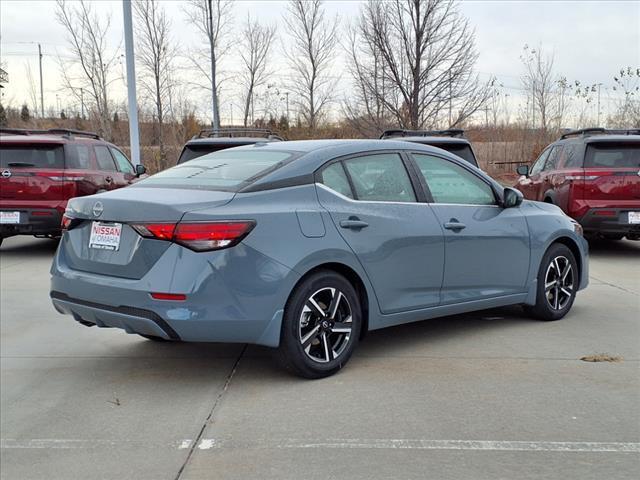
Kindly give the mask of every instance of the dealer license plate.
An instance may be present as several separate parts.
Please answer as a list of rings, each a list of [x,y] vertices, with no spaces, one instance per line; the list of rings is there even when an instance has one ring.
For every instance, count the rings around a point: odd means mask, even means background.
[[[0,224],[19,224],[20,222],[20,212],[6,211],[1,211],[0,214]]]
[[[117,251],[119,247],[122,229],[122,224],[118,223],[113,223],[93,222],[92,225],[89,246],[91,248]]]
[[[628,223],[631,224],[640,224],[640,212],[628,212]]]

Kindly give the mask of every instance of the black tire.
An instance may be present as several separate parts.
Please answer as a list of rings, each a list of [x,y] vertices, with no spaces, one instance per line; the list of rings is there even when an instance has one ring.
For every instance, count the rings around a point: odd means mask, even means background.
[[[137,334],[140,336],[146,339],[157,342],[170,342],[170,340],[157,336],[142,334]]]
[[[316,379],[329,376],[337,372],[347,363],[358,343],[362,325],[362,312],[359,299],[354,287],[345,277],[333,271],[323,270],[309,275],[294,289],[285,307],[280,344],[277,353],[278,362],[287,370],[299,376],[310,379]]]
[[[542,259],[537,278],[537,289],[536,304],[532,306],[525,306],[525,311],[532,316],[541,320],[548,321],[558,320],[564,317],[570,310],[573,304],[580,281],[577,263],[573,254],[569,248],[563,244],[555,243],[550,246]],[[570,268],[567,273],[566,269],[568,264]]]

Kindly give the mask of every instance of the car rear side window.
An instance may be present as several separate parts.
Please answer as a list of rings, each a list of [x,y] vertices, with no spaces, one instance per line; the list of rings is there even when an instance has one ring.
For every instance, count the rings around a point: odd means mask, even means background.
[[[104,146],[95,146],[96,159],[97,161],[99,170],[106,171],[117,171],[113,158],[109,152],[108,148]]]
[[[443,149],[461,158],[466,161],[472,165],[477,166],[477,163],[470,146],[466,144],[446,143],[440,144],[433,144],[433,146]]]
[[[414,159],[428,186],[435,203],[483,205],[492,205],[496,204],[494,192],[489,185],[472,173],[450,161],[429,155],[413,154]]]
[[[67,155],[66,164],[67,168],[78,169],[90,169],[90,155],[88,146],[83,145],[67,144]]]
[[[380,154],[364,156],[344,161],[344,165],[352,181],[355,191],[356,199],[364,201],[416,202],[416,197],[409,176],[399,155],[395,154]]]
[[[640,143],[603,143],[599,144],[588,144],[585,159],[585,167],[616,168],[633,168],[640,167]]]
[[[134,174],[134,170],[132,166],[126,156],[117,149],[111,148],[111,151],[116,161],[119,171],[125,173]]]
[[[178,187],[200,189],[210,189],[235,190],[249,184],[261,176],[278,168],[293,156],[292,152],[276,151],[263,151],[257,149],[249,150],[226,150],[202,156],[158,173],[136,184],[136,186],[151,187]]]
[[[62,145],[58,144],[19,145],[3,144],[0,147],[0,168],[53,168],[60,169],[64,168],[64,150]]]
[[[342,163],[338,162],[330,165],[323,170],[321,174],[322,179],[321,183],[333,190],[349,198],[353,198],[353,194]]]

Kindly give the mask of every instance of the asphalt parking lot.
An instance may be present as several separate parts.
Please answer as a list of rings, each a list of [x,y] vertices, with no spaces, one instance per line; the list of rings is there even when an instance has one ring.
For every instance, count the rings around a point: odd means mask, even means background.
[[[0,247],[1,318],[1,478],[6,479],[344,479],[541,479],[636,479],[640,465],[640,242],[618,242],[591,245],[591,287],[579,294],[571,314],[559,322],[543,323],[525,318],[518,308],[501,309],[417,323],[371,333],[360,346],[347,368],[335,377],[310,382],[286,375],[271,361],[269,349],[239,345],[156,343],[118,331],[87,328],[54,311],[48,298],[49,266],[56,245],[50,240],[11,237]],[[601,353],[624,357],[621,362],[583,362],[580,357]]]

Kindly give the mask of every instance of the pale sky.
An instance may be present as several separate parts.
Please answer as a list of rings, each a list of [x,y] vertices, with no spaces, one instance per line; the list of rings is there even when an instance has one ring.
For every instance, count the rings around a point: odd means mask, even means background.
[[[461,2],[460,8],[475,29],[479,59],[475,68],[483,79],[494,75],[513,99],[521,97],[520,79],[523,69],[519,58],[524,45],[539,46],[555,56],[556,71],[570,81],[578,80],[586,84],[602,83],[604,108],[611,93],[612,77],[621,67],[640,67],[640,1],[508,1],[467,0]],[[3,91],[3,103],[15,106],[29,101],[26,67],[29,63],[37,85],[37,43],[41,43],[45,55],[43,64],[46,105],[67,107],[66,93],[62,90],[57,55],[67,55],[64,30],[55,21],[55,2],[51,0],[0,0],[0,57],[10,77]],[[279,37],[285,37],[282,19],[285,9],[285,1],[246,1],[236,0],[234,7],[235,22],[239,25],[249,13],[262,22],[277,24]],[[173,34],[183,50],[204,43],[196,29],[185,22],[184,3],[178,0],[161,0],[172,20]],[[122,4],[120,0],[98,0],[93,7],[103,15],[112,15],[112,22],[109,41],[111,48],[124,51],[122,28]],[[357,16],[361,1],[330,0],[325,2],[328,15],[338,15],[343,27]],[[223,119],[228,119],[232,108],[238,120],[240,100],[230,84],[221,98]],[[272,82],[282,89],[287,76],[281,53],[281,41],[274,47],[273,62],[278,72]],[[193,90],[191,100],[200,105],[198,113],[203,117],[207,115],[206,94]],[[125,93],[124,82],[120,81],[114,87],[114,99],[122,103]],[[343,72],[338,97],[349,94],[349,78]],[[230,72],[236,68],[233,49],[221,68]],[[342,53],[339,49],[335,72],[339,76],[343,69]],[[125,72],[118,67],[118,74]]]

